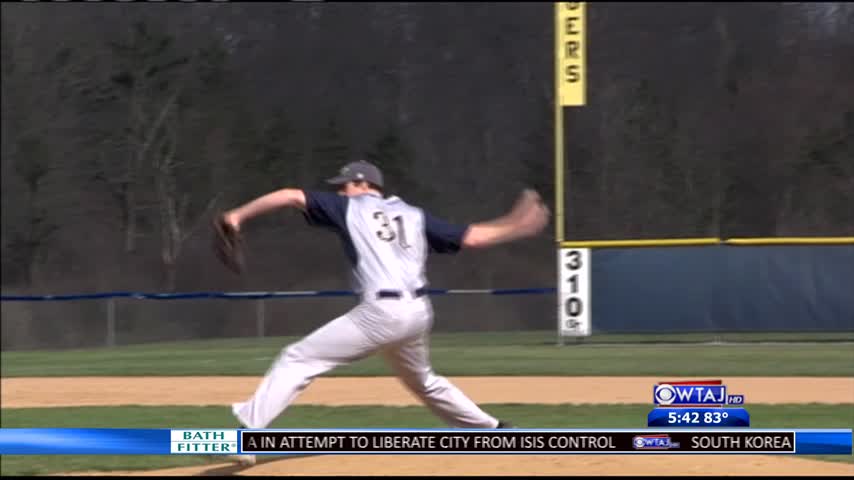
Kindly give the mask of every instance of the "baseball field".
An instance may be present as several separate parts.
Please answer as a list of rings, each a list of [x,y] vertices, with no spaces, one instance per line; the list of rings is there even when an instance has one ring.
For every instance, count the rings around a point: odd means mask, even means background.
[[[437,334],[433,336],[433,365],[439,373],[449,377],[486,410],[523,428],[643,428],[651,405],[651,386],[659,380],[722,379],[733,392],[743,393],[754,428],[854,428],[854,332],[827,334],[720,334],[712,343],[697,343],[710,335],[600,335],[570,346],[556,347],[553,331],[552,332]],[[275,356],[292,338],[263,338],[152,344],[88,350],[13,352],[2,353],[2,427],[235,428],[228,405],[249,396]],[[239,468],[216,457],[130,456],[2,456],[0,467],[3,475],[36,475],[64,473],[166,475],[663,475],[854,475],[854,457],[734,456],[691,455],[687,456],[526,455],[498,456],[337,456],[264,457],[252,468]],[[379,359],[369,358],[316,380],[273,427],[438,427],[443,426],[402,387]]]

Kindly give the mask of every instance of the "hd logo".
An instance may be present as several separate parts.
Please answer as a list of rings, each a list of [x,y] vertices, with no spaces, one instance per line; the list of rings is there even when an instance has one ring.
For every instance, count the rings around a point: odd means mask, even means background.
[[[721,380],[703,381],[662,382],[654,386],[653,396],[654,404],[658,406],[682,407],[697,406],[708,407],[730,405],[744,405],[744,395],[729,395],[726,387]]]

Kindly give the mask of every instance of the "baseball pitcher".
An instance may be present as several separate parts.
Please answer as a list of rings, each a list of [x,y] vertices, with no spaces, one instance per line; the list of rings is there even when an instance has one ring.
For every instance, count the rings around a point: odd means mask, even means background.
[[[250,399],[232,406],[233,413],[244,428],[267,428],[315,378],[335,368],[375,354],[383,355],[404,385],[420,398],[431,411],[449,425],[464,428],[510,428],[509,424],[502,422],[485,412],[448,380],[433,371],[429,358],[428,341],[433,322],[433,309],[426,292],[425,265],[429,252],[453,254],[464,248],[483,248],[539,234],[548,222],[549,212],[536,192],[524,190],[509,213],[495,220],[467,225],[453,225],[395,196],[384,197],[382,172],[375,166],[363,160],[343,166],[339,175],[326,181],[337,188],[337,193],[286,188],[262,196],[240,207],[219,215],[214,222],[216,254],[226,266],[238,273],[244,270],[244,262],[240,228],[250,218],[285,207],[300,208],[310,225],[326,228],[337,234],[347,255],[361,300],[355,308],[321,327],[303,339],[283,349]],[[255,456],[245,455],[236,459],[242,464],[255,464]]]

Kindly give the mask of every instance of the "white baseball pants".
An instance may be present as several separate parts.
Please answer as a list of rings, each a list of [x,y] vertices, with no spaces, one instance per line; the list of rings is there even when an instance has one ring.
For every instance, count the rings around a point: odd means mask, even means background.
[[[248,428],[267,428],[317,376],[376,353],[381,353],[405,386],[417,396],[436,415],[449,425],[462,428],[496,428],[499,420],[487,414],[447,379],[434,373],[429,361],[429,335],[433,321],[432,305],[427,297],[413,298],[407,296],[400,299],[384,299],[365,301],[346,314],[331,321],[298,342],[283,349],[267,373],[254,394],[248,401],[234,404],[232,410],[242,425]]]

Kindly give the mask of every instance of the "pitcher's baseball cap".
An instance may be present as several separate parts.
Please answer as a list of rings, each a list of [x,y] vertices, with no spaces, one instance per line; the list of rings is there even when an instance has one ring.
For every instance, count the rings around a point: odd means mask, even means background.
[[[339,175],[326,180],[328,184],[339,185],[344,184],[350,181],[365,181],[380,187],[383,187],[383,176],[379,168],[372,164],[363,160],[349,163],[340,169]]]

